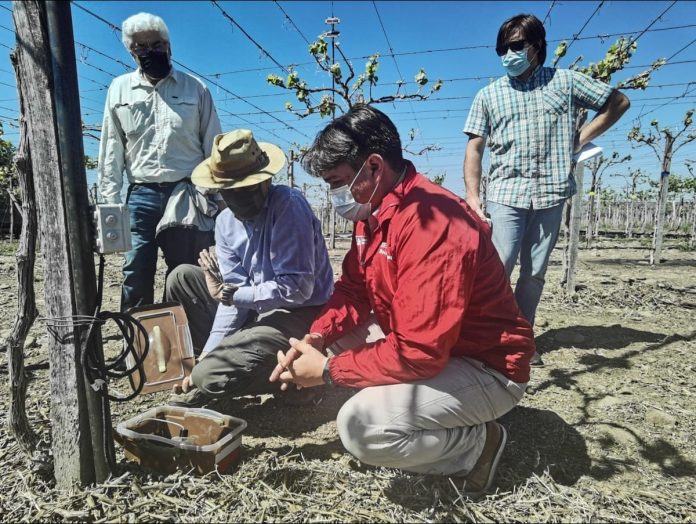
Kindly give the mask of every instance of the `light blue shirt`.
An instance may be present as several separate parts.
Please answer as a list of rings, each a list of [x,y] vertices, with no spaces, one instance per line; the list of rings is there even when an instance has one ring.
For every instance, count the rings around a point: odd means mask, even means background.
[[[326,246],[320,224],[302,193],[289,187],[271,185],[263,211],[251,221],[238,220],[228,208],[222,211],[216,220],[216,252],[224,282],[233,284],[239,288],[234,295],[232,306],[219,305],[210,335],[202,353],[214,350],[225,336],[233,333],[242,327],[252,312],[260,314],[276,309],[288,309],[321,305],[327,302],[333,291],[333,275]]]

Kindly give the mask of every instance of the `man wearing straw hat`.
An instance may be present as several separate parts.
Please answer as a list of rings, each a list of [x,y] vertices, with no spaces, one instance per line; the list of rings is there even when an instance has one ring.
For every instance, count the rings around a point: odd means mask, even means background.
[[[272,184],[271,180],[284,166],[285,156],[280,148],[270,143],[256,142],[251,131],[241,129],[215,136],[211,156],[198,165],[192,173],[193,184],[218,190],[227,205],[215,222],[216,257],[206,250],[200,253],[199,266],[183,265],[176,268],[166,280],[166,293],[169,298],[182,304],[188,316],[194,347],[202,352],[190,378],[174,391],[183,393],[171,398],[170,404],[193,407],[203,405],[214,399],[278,391],[266,379],[276,364],[276,351],[286,348],[290,337],[302,337],[333,291],[333,276],[320,224],[303,195],[290,187]]]

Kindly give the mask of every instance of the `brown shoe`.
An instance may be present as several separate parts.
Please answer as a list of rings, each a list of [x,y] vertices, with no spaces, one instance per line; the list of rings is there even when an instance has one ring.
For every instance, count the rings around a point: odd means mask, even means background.
[[[482,494],[492,486],[499,461],[507,441],[507,432],[503,426],[495,422],[486,422],[486,438],[483,450],[477,462],[471,472],[466,476],[465,495],[471,497],[476,497]]]
[[[544,367],[545,365],[540,354],[537,352],[535,352],[532,357],[530,362],[530,366],[537,367]]]
[[[200,389],[194,388],[186,393],[174,394],[171,395],[167,403],[168,405],[180,407],[197,408],[204,407],[213,400],[205,395]]]

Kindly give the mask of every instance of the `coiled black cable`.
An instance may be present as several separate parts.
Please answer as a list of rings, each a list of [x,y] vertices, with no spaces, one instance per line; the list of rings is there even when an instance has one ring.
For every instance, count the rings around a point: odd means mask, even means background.
[[[90,386],[110,400],[123,402],[131,400],[140,394],[145,383],[146,378],[143,365],[149,351],[149,338],[146,330],[139,321],[126,313],[116,312],[101,312],[105,260],[104,256],[100,254],[97,296],[97,304],[94,315],[94,321],[90,323],[81,352],[81,362]],[[124,341],[123,348],[116,358],[108,363],[105,360],[101,345],[92,343],[92,338],[95,334],[94,325],[102,325],[110,320],[114,321],[121,332]],[[108,393],[108,385],[109,379],[118,379],[132,376],[137,371],[139,376],[135,387],[131,394],[124,396],[115,396]],[[141,354],[136,351],[135,342],[137,336],[142,336],[143,350]],[[130,368],[126,368],[126,360],[130,354],[135,364]]]

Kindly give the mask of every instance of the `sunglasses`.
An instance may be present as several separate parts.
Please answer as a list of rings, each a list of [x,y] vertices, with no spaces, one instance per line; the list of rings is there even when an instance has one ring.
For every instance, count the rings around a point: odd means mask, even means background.
[[[517,52],[521,51],[525,48],[527,44],[527,40],[518,40],[512,41],[507,43],[500,47],[496,47],[496,51],[497,55],[503,57],[508,51],[508,49],[514,51],[512,52]]]
[[[131,46],[131,50],[135,55],[140,57],[146,55],[149,51],[162,52],[166,52],[166,42],[157,41],[146,45],[136,43]]]

